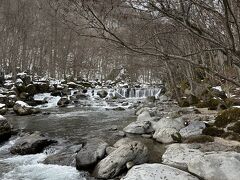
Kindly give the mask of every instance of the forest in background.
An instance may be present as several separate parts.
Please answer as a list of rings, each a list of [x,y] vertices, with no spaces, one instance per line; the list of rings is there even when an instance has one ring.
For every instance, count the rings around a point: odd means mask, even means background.
[[[81,76],[90,79],[98,78],[102,80],[106,79],[112,69],[124,67],[128,70],[130,77],[134,80],[140,79],[144,82],[155,82],[161,79],[168,85],[178,100],[186,90],[195,95],[199,86],[207,84],[216,85],[222,85],[227,93],[233,86],[240,86],[239,80],[240,50],[240,10],[240,2],[236,0],[118,0],[26,0],[0,0],[0,6],[0,49],[0,60],[1,68],[7,73],[12,72],[14,76],[19,66],[21,71],[27,70],[34,74],[56,78],[76,77]]]

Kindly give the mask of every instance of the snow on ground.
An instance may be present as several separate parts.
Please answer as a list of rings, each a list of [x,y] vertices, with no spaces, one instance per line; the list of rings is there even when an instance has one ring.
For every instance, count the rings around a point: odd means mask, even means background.
[[[4,108],[6,105],[1,103],[0,104],[0,109]]]
[[[221,91],[223,91],[221,86],[216,86],[211,88]]]

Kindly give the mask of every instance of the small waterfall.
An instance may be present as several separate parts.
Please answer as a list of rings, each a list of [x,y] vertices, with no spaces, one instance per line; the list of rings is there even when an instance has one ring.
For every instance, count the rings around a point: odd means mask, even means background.
[[[160,88],[119,88],[121,89],[117,89],[116,92],[118,92],[122,96],[126,98],[145,98],[150,96],[154,96],[159,92]]]
[[[107,89],[108,93],[108,96],[111,97],[120,96],[126,98],[145,98],[151,96],[156,96],[159,92],[161,89],[162,88],[158,88],[154,87],[155,88],[125,88],[111,89]],[[97,96],[97,92],[101,89],[95,89],[93,90],[88,90],[87,94],[90,96]]]

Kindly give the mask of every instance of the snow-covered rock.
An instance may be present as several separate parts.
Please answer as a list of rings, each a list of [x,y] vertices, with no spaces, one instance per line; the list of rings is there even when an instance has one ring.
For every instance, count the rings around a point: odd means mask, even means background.
[[[34,113],[38,113],[39,112],[38,110],[33,108],[33,107],[22,101],[16,101],[14,106],[13,109],[16,114],[21,116],[24,115],[29,115]]]
[[[161,164],[141,164],[143,165],[138,165],[129,170],[126,176],[121,179],[122,180],[158,180],[162,179],[171,180],[198,180],[198,178],[184,171],[177,169],[176,168]]]

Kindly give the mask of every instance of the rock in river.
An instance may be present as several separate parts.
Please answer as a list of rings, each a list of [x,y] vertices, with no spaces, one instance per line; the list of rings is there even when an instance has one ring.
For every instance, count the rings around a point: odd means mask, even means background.
[[[31,134],[27,134],[22,137],[16,141],[16,143],[10,148],[10,152],[13,154],[18,154],[23,155],[30,154],[34,154],[42,152],[44,148],[51,144],[57,142],[46,137],[38,132],[35,132]]]
[[[100,160],[103,158],[106,152],[106,148],[108,145],[107,143],[100,139],[94,138],[96,139],[93,139],[89,140],[77,154],[76,159],[76,168],[80,170],[87,170],[92,167]]]
[[[161,164],[141,164],[143,165],[138,165],[133,167],[132,169],[128,171],[127,175],[120,180],[158,180],[162,179],[171,180],[198,180],[198,178],[186,172],[169,166]]]
[[[26,103],[22,101],[17,101],[14,106],[13,109],[16,114],[21,116],[26,115],[28,115],[40,112],[39,110],[34,108]]]
[[[8,140],[6,139],[10,138],[11,134],[11,127],[9,123],[6,118],[0,115],[0,143],[3,141]]]
[[[55,154],[49,156],[45,159],[43,163],[46,164],[55,164],[63,166],[76,166],[76,156],[77,152],[79,152],[82,147],[82,145],[75,145],[73,146],[67,147],[60,151]]]
[[[147,147],[140,142],[136,141],[132,141],[130,142],[122,145],[112,152],[105,158],[100,161],[95,168],[94,173],[92,174],[98,178],[106,179],[113,178],[118,175],[121,171],[127,168],[131,168],[132,166],[136,164],[136,165],[144,163],[148,161],[148,151]]]

